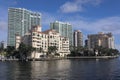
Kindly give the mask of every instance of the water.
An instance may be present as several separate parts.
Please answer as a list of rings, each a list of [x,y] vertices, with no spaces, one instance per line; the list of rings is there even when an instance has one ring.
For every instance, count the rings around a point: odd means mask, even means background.
[[[0,80],[120,80],[120,58],[117,58],[113,59],[76,59],[64,60],[48,61],[44,61],[26,62],[10,61],[4,62],[0,62]]]

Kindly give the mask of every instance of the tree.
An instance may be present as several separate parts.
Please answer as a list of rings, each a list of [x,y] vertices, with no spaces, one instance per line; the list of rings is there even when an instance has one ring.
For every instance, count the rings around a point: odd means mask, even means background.
[[[15,47],[11,46],[7,46],[6,52],[7,52],[6,56],[8,57],[13,56],[15,51]]]
[[[5,58],[6,54],[6,49],[5,49],[2,47],[0,47],[0,56],[4,56]]]
[[[111,56],[119,54],[119,51],[117,49],[107,48],[101,46],[97,46],[97,47],[94,49],[99,51],[98,52],[99,56]]]
[[[36,48],[33,47],[29,45],[27,45],[26,48],[26,52],[27,56],[31,55],[32,52],[37,50],[36,49]]]
[[[35,51],[35,47],[34,49],[33,47],[29,45],[25,45],[22,41],[22,43],[20,43],[20,45],[18,49],[19,52],[19,56],[20,60],[26,60],[28,55],[32,53],[31,52]]]
[[[26,51],[26,46],[23,42],[21,43],[20,44],[18,48],[19,52],[19,56],[20,60],[26,59],[25,58],[27,54],[26,53],[27,49]]]
[[[55,46],[49,46],[48,49],[48,55],[52,53],[54,53],[54,55],[57,51],[59,49]]]

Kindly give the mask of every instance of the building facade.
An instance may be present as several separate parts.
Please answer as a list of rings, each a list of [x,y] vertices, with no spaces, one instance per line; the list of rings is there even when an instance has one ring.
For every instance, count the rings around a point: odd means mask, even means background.
[[[69,39],[66,37],[61,36],[57,31],[53,29],[47,30],[43,32],[39,31],[41,30],[40,28],[42,27],[38,26],[36,26],[29,32],[31,33],[25,33],[27,34],[22,37],[22,42],[25,42],[23,43],[28,44],[37,49],[38,49],[42,48],[45,55],[46,55],[46,54],[48,51],[48,47],[52,46],[56,46],[58,50],[57,49],[57,53],[59,53],[62,57],[67,55],[70,54],[69,47]],[[35,53],[37,54],[33,53],[31,54],[31,58],[35,58],[34,57],[36,58],[40,58],[40,55],[43,55],[43,52],[42,54],[38,52]],[[18,48],[17,45],[16,48]],[[19,40],[18,42],[20,42]]]
[[[41,25],[41,14],[37,12],[33,12],[23,8],[9,8],[8,11],[8,46],[15,46],[15,34],[19,34],[20,36],[24,36],[26,32],[27,33],[31,28],[31,26],[37,25]]]
[[[57,21],[56,21],[52,23],[50,23],[50,27],[51,29],[55,29],[56,31],[60,33],[60,35],[65,37],[69,38],[70,44],[70,46],[73,46],[73,35],[72,37],[73,34],[72,29],[72,25],[68,23],[61,22]]]
[[[101,32],[97,34],[88,35],[88,47],[89,49],[93,49],[97,47],[97,46],[101,46],[106,48],[110,48],[114,49],[115,48],[114,43],[114,38],[112,34],[113,33],[103,33]]]
[[[73,43],[74,47],[78,47],[83,46],[83,35],[81,31],[79,30],[75,30],[73,34]]]

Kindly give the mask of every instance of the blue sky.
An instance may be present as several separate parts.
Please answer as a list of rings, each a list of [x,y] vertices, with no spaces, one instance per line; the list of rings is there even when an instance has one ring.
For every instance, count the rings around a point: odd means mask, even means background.
[[[7,42],[7,27],[8,11],[8,7],[27,8],[26,9],[39,12],[42,14],[42,29],[44,30],[49,29],[49,26],[50,22],[56,21],[56,20],[64,22],[68,22],[73,25],[73,30],[74,30],[78,29],[82,31],[84,35],[84,38],[87,38],[87,35],[90,34],[95,34],[99,32],[111,32],[114,34],[115,40],[115,47],[120,50],[120,36],[119,38],[120,32],[120,0],[0,0],[0,41],[5,40],[3,41]]]

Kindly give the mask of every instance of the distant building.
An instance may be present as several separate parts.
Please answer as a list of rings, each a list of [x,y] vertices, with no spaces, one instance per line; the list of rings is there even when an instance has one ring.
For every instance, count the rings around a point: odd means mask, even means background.
[[[26,32],[27,33],[30,29],[31,31],[31,26],[37,25],[41,25],[41,14],[37,12],[33,12],[23,8],[9,8],[8,11],[8,46],[15,46],[15,35],[17,34],[21,36],[24,36]]]
[[[5,48],[5,44],[4,41],[1,41],[0,44],[0,48],[3,49]]]
[[[73,44],[76,48],[77,47],[83,46],[83,35],[81,31],[79,30],[75,30],[73,34]]]
[[[72,25],[68,23],[61,22],[57,21],[56,21],[52,23],[50,23],[50,27],[51,29],[55,29],[56,31],[60,33],[60,35],[65,37],[69,38],[70,42],[70,46],[74,45],[73,44],[73,35],[72,37],[73,34],[72,29]]]
[[[39,26],[34,26],[30,32],[28,33],[26,33],[26,35],[22,37],[21,41],[25,43],[25,44],[30,45],[35,48],[37,49],[42,48],[44,51],[44,53],[45,55],[48,51],[48,47],[52,46],[56,46],[58,48],[57,53],[61,54],[59,55],[61,56],[65,56],[69,54],[70,54],[69,47],[69,39],[66,37],[61,36],[57,31],[52,29],[41,32],[40,29],[41,31],[41,27]],[[43,55],[37,52],[36,54],[34,53],[31,54],[31,58],[35,58],[33,57],[37,58],[40,58],[40,55]],[[15,44],[17,45],[16,47],[17,49],[18,47],[17,43]],[[20,41],[16,41],[19,42],[20,42]]]
[[[114,38],[112,34],[113,33],[105,33],[99,32],[101,33],[88,35],[88,48],[91,49],[96,48],[94,47],[101,46],[106,48],[110,48],[114,49],[115,48],[114,45]]]
[[[85,43],[85,47],[88,48],[88,40],[86,38]]]

